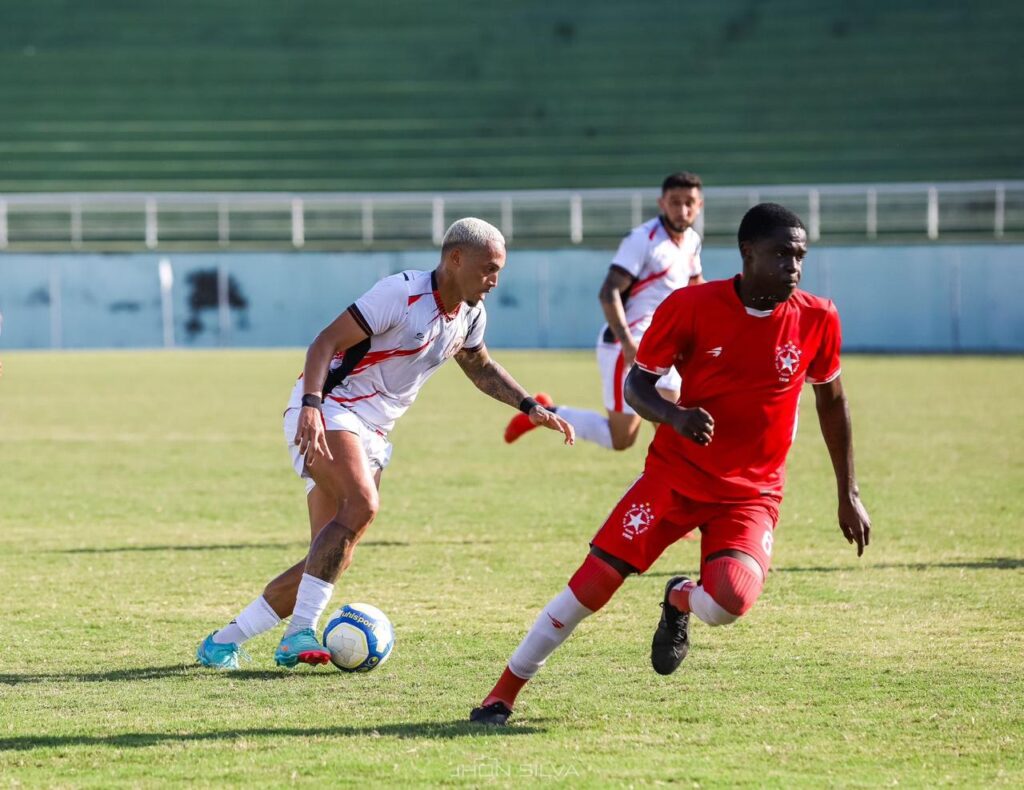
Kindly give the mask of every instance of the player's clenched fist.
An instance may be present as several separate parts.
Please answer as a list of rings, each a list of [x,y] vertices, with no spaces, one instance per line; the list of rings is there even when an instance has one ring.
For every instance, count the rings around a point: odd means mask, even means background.
[[[711,415],[700,407],[689,409],[677,409],[670,424],[678,434],[703,446],[709,445],[712,440],[714,431],[714,421]]]

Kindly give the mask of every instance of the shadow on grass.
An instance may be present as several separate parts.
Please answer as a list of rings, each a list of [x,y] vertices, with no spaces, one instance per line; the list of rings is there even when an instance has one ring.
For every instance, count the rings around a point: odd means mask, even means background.
[[[305,548],[309,545],[294,541],[292,542],[275,542],[228,544],[176,545],[145,545],[102,547],[86,547],[52,550],[46,553],[67,554],[96,554],[119,553],[148,552],[174,552],[219,551],[270,549],[297,548]]]
[[[300,737],[395,737],[401,739],[421,738],[443,740],[465,737],[491,737],[514,736],[545,732],[542,727],[530,725],[514,725],[502,728],[477,725],[464,721],[438,722],[424,721],[370,726],[347,726],[260,728],[191,733],[184,732],[126,733],[111,735],[34,735],[0,738],[0,752],[22,751],[79,746],[105,746],[117,748],[143,748],[168,744],[196,743],[240,740],[253,738]]]
[[[120,682],[155,680],[167,678],[192,676],[196,678],[239,680],[282,680],[299,677],[315,682],[319,679],[338,679],[338,673],[308,671],[304,669],[293,671],[282,669],[252,670],[245,669],[223,672],[202,668],[195,664],[173,664],[162,666],[121,669],[90,673],[71,672],[65,673],[0,673],[0,686],[50,682],[59,683]]]
[[[876,569],[891,570],[911,570],[920,571],[938,569],[995,570],[1020,569],[1024,568],[1024,558],[993,557],[982,559],[924,563],[878,563],[866,564],[862,567],[866,570]],[[773,569],[781,573],[828,573],[846,571],[855,569],[859,566],[843,566],[839,567],[825,566],[796,566]]]
[[[85,547],[52,550],[45,552],[52,554],[98,554],[148,552],[188,552],[278,549],[306,549],[309,544],[297,541],[275,542],[226,544],[142,545],[103,547]],[[499,541],[488,538],[479,539],[438,539],[407,541],[369,539],[359,543],[360,548],[401,548],[422,545],[459,545],[492,544],[512,541]]]
[[[832,573],[859,570],[907,570],[922,571],[938,569],[993,570],[1024,569],[1024,558],[994,557],[986,559],[923,563],[866,563],[862,565],[850,566],[810,566],[772,567],[771,573]],[[679,574],[675,571],[644,574],[648,577],[670,577]]]

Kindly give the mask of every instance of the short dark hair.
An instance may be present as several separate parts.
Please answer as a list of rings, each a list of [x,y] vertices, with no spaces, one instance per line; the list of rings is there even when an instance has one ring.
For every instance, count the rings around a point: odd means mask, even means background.
[[[699,175],[686,171],[680,171],[667,176],[662,183],[662,195],[672,189],[681,188],[685,189],[694,188],[701,190],[703,189],[702,181]]]
[[[761,203],[748,210],[741,221],[738,232],[738,242],[753,241],[763,238],[772,234],[779,228],[797,228],[807,230],[800,218],[793,212],[778,203]]]

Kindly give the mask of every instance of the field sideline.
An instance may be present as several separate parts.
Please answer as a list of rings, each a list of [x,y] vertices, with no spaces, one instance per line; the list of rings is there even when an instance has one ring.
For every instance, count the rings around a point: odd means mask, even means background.
[[[640,468],[647,439],[627,454],[560,445],[555,435],[532,434],[508,448],[500,435],[510,411],[476,392],[453,363],[434,378],[392,436],[396,453],[382,485],[382,510],[333,600],[373,602],[390,615],[398,632],[395,656],[379,672],[354,677],[329,669],[278,670],[270,657],[279,631],[246,645],[254,660],[240,673],[220,674],[192,666],[195,644],[249,601],[270,577],[303,555],[308,533],[301,485],[289,468],[279,417],[304,353],[294,350],[213,352],[5,353],[0,395],[0,568],[6,613],[0,624],[0,786],[225,785],[269,786],[520,785],[850,786],[1024,786],[1024,362],[1020,358],[848,357],[843,376],[852,403],[860,484],[876,530],[861,561],[835,527],[835,485],[807,391],[771,573],[763,598],[747,618],[729,629],[693,628],[691,655],[676,676],[661,678],[649,668],[647,653],[666,577],[696,567],[697,546],[678,544],[643,578],[630,580],[605,611],[585,623],[524,692],[509,730],[489,734],[464,723],[535,616],[580,563],[590,536]],[[600,407],[596,365],[588,352],[498,352],[494,355],[525,384],[576,405]]]

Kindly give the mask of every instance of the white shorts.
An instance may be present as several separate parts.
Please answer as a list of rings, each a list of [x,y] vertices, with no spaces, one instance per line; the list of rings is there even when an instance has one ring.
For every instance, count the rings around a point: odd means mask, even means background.
[[[595,349],[602,382],[604,405],[608,411],[634,415],[635,411],[626,403],[623,392],[624,384],[627,373],[619,344],[606,344],[599,340]],[[660,389],[678,392],[681,387],[681,378],[673,366],[655,385]]]
[[[375,474],[377,470],[384,470],[391,459],[392,445],[384,434],[371,427],[350,410],[331,400],[326,400],[323,404],[322,411],[327,431],[336,430],[351,432],[359,437],[370,473]],[[307,495],[315,485],[305,469],[305,460],[294,441],[301,409],[291,408],[284,412],[284,429],[285,439],[290,451],[294,470],[305,482]]]

